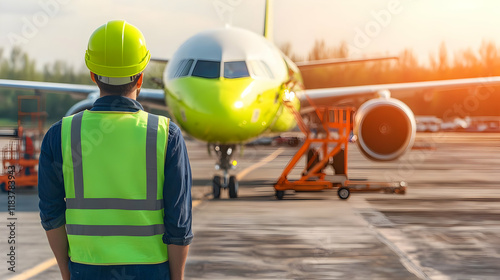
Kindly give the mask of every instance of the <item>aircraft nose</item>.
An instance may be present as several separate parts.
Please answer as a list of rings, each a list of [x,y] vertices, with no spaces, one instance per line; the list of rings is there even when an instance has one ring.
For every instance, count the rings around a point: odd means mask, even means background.
[[[262,122],[258,128],[254,127],[260,117],[260,110],[255,107],[256,95],[252,90],[253,82],[251,78],[235,79],[202,79],[193,77],[183,85],[182,94],[179,99],[182,100],[181,109],[175,117],[183,128],[191,135],[197,138],[208,142],[217,143],[230,143],[241,142],[250,138],[254,134],[262,132]]]

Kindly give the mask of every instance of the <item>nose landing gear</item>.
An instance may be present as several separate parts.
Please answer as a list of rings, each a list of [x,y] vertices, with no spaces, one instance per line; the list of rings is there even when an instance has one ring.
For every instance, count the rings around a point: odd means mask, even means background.
[[[236,161],[232,161],[231,159],[236,147],[235,145],[215,145],[214,148],[216,154],[218,158],[218,161],[215,167],[218,170],[223,170],[223,176],[217,175],[214,176],[212,185],[213,189],[213,195],[214,199],[219,199],[221,194],[221,189],[229,189],[229,198],[237,198],[238,194],[238,182],[236,176],[232,175],[229,175],[229,170],[235,168],[236,164]]]

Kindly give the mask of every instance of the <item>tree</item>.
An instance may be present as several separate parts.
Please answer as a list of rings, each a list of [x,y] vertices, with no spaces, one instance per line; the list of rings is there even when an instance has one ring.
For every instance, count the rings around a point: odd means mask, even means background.
[[[47,64],[43,66],[42,71],[37,69],[35,60],[29,57],[30,56],[19,47],[17,46],[12,48],[7,58],[3,57],[4,50],[0,48],[0,78],[9,79],[39,81],[61,82],[72,83],[81,83],[83,84],[91,82],[88,76],[88,72],[81,72],[76,73],[68,64],[62,61],[57,61],[52,64]],[[0,118],[6,118],[13,121],[17,120],[17,96],[22,95],[32,95],[35,93],[29,91],[0,88]],[[61,118],[65,113],[68,108],[78,101],[67,94],[54,94],[48,93],[47,96],[46,108],[52,121]]]

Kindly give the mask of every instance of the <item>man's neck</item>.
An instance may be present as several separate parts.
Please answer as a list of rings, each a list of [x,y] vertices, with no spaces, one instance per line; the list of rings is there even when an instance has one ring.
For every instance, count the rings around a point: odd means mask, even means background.
[[[100,93],[100,97],[109,96],[120,96],[129,98],[135,100],[137,99],[137,90],[134,90],[125,95],[122,95],[110,94],[101,90]]]

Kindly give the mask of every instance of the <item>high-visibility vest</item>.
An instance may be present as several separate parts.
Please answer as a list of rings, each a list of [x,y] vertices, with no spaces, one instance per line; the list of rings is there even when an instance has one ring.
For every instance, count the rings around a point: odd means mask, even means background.
[[[163,185],[164,181],[164,167],[168,135],[169,119],[140,110],[136,112],[86,111],[62,119],[62,136],[63,173],[66,196],[66,227],[69,245],[69,256],[73,262],[98,265],[127,264],[148,264],[161,263],[168,260],[167,245],[163,243],[164,225]]]

